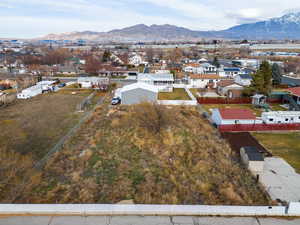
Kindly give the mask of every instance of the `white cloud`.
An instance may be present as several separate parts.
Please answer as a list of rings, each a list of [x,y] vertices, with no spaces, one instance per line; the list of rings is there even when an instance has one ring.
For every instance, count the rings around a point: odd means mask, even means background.
[[[290,8],[300,8],[300,0],[253,0],[249,1],[233,0],[112,0],[110,1],[104,0],[1,0],[0,7],[0,11],[2,26],[2,36],[9,36],[15,35],[22,36],[32,36],[41,35],[54,32],[67,32],[81,30],[107,31],[112,29],[124,27],[141,23],[149,24],[164,24],[168,23],[197,30],[215,30],[224,29],[245,22],[251,22],[281,16],[284,11],[290,10]],[[34,9],[38,8],[46,14],[44,15],[32,13],[30,7]],[[141,12],[137,6],[142,7],[144,3],[146,9]],[[158,16],[155,10],[165,12]],[[3,16],[7,14],[9,8],[9,16]],[[23,10],[21,6],[26,6]]]

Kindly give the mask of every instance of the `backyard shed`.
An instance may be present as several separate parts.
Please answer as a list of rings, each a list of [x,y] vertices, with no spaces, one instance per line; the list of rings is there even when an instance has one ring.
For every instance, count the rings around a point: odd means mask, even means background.
[[[241,109],[230,108],[226,109],[213,109],[212,117],[211,118],[214,124],[219,125],[217,126],[224,125],[228,125],[247,124],[255,124],[256,120],[256,117],[253,112],[249,109]]]
[[[126,105],[137,104],[138,104],[145,101],[152,102],[156,102],[158,98],[158,89],[156,86],[143,83],[135,83],[130,85],[124,86],[120,92],[121,94],[121,103]]]

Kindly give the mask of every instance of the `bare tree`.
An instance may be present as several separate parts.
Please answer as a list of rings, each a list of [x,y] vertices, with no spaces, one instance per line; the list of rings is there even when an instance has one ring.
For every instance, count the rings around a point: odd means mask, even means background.
[[[153,63],[154,57],[154,50],[151,48],[147,48],[146,51],[146,56],[147,60],[150,64]]]
[[[95,75],[97,75],[101,67],[101,63],[99,59],[98,59],[93,56],[89,56],[86,61],[85,67],[85,71],[90,74]]]

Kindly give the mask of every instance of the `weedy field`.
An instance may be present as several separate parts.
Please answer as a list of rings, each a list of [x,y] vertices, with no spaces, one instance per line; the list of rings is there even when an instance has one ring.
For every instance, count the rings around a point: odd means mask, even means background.
[[[251,174],[234,161],[230,147],[208,123],[202,120],[195,108],[177,107],[168,107],[144,103],[139,105],[128,107],[111,108],[104,104],[97,109],[93,116],[81,129],[75,136],[66,143],[63,150],[57,153],[48,163],[42,172],[36,173],[29,185],[24,188],[15,202],[20,203],[117,203],[123,200],[131,200],[135,203],[152,204],[211,204],[262,205],[269,204],[270,201],[263,191],[255,182]]]
[[[38,182],[39,172],[32,169],[33,165],[47,153],[51,147],[53,147],[60,138],[67,133],[70,128],[74,126],[82,115],[76,112],[76,105],[82,101],[89,94],[86,93],[74,95],[65,93],[54,93],[50,94],[45,94],[26,100],[20,100],[9,106],[0,108],[0,163],[1,167],[0,172],[0,202],[14,202],[23,191],[31,191],[32,184],[36,181]]]
[[[26,100],[20,100],[16,103],[7,107],[0,109],[0,125],[1,129],[0,136],[0,149],[6,149],[10,151],[14,151],[18,153],[25,154],[30,153],[36,160],[43,156],[48,149],[69,129],[74,125],[80,116],[80,114],[76,113],[76,105],[80,103],[88,94],[73,95],[69,94],[53,93],[55,94],[46,94],[34,97],[34,98]]]

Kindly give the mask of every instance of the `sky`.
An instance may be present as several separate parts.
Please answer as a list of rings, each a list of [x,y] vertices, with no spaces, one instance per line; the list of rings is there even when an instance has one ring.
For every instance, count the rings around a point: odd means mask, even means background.
[[[254,22],[280,16],[287,12],[294,11],[300,9],[300,0],[192,0],[0,0],[0,38],[27,38],[40,37],[50,33],[60,33],[76,31],[107,31],[126,27],[142,23],[147,25],[156,24],[170,24],[184,27],[196,30],[218,30],[225,29],[238,24]]]

